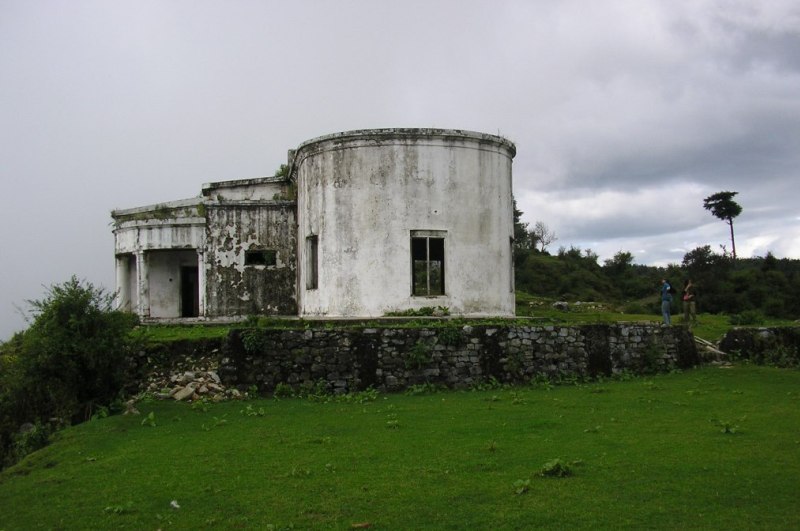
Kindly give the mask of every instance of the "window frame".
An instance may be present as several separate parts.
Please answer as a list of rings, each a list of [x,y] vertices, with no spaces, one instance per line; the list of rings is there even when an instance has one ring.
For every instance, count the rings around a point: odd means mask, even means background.
[[[430,298],[447,296],[446,272],[447,268],[446,263],[447,231],[439,230],[411,230],[409,239],[410,249],[409,253],[411,273],[411,284],[410,289],[412,297],[423,297]],[[425,265],[425,290],[417,290],[417,263],[423,261]],[[423,240],[425,244],[425,259],[421,260],[416,256],[419,250],[415,244],[415,240]],[[432,281],[435,274],[431,266],[435,263],[439,264],[439,289],[432,285]],[[441,254],[441,259],[433,259],[431,245],[432,239],[437,242],[434,254]]]
[[[305,282],[306,290],[315,290],[319,288],[319,250],[318,235],[310,235],[306,237],[305,256]]]
[[[244,265],[250,267],[258,267],[273,268],[277,266],[278,251],[274,249],[259,249],[249,249],[245,251],[244,260]]]

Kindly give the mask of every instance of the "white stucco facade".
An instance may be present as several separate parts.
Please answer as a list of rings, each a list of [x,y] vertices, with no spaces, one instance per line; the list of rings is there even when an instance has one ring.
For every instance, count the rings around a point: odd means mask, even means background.
[[[205,220],[201,213],[201,200],[197,198],[113,212],[116,222],[114,231],[115,241],[117,300],[122,309],[135,312],[144,318],[185,317],[203,314],[204,297],[199,288],[202,264],[202,254],[205,244]],[[190,304],[188,293],[192,289]]]
[[[205,183],[199,197],[113,212],[118,300],[121,307],[148,319],[239,317],[264,314],[309,317],[374,317],[426,307],[446,307],[453,316],[512,316],[514,312],[512,243],[513,233],[512,166],[516,146],[502,137],[460,130],[426,129],[381,129],[344,132],[313,139],[290,151],[288,163],[278,176]]]
[[[300,315],[337,317],[356,316],[381,316],[387,313],[433,306],[447,307],[451,314],[469,316],[514,315],[512,252],[513,223],[511,170],[515,147],[503,137],[463,131],[424,129],[392,129],[347,132],[323,137],[303,143],[294,154],[293,174],[297,181],[298,221],[298,307]],[[435,273],[434,290],[416,289],[423,285]],[[422,254],[422,244],[435,246],[428,249],[430,261]],[[436,271],[422,271],[425,262],[436,267]],[[420,246],[414,258],[412,245]]]
[[[135,208],[113,211],[115,244],[117,300],[120,308],[131,311],[148,320],[187,318],[237,317],[262,314],[295,314],[296,310],[294,287],[295,277],[295,201],[284,199],[289,184],[286,178],[267,177],[205,184],[200,197]]]

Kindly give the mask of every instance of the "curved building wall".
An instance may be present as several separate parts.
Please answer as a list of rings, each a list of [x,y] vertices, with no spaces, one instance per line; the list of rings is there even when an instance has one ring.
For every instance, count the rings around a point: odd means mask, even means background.
[[[307,141],[295,152],[294,167],[297,182],[298,252],[298,312],[305,316],[380,316],[389,312],[435,306],[448,307],[452,315],[514,315],[512,252],[513,222],[511,177],[515,145],[502,137],[462,131],[421,129],[389,129],[341,133]]]

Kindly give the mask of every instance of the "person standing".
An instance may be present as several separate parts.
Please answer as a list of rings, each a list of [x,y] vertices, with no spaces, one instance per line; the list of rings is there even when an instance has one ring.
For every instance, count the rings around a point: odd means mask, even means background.
[[[672,295],[673,289],[667,279],[662,279],[661,284],[661,306],[664,326],[670,326],[671,322],[671,311]]]
[[[696,311],[696,298],[695,289],[691,279],[686,279],[683,289],[683,297],[682,295],[683,306],[684,322],[688,323],[690,328],[697,324]]]

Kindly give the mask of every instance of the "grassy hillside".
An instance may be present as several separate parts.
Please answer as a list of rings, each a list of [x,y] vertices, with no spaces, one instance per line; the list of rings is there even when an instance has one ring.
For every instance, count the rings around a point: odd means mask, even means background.
[[[744,365],[730,368],[711,367],[650,378],[551,388],[546,385],[431,394],[378,396],[370,392],[338,400],[287,399],[188,405],[172,402],[139,404],[142,416],[118,416],[96,420],[59,432],[54,443],[0,474],[0,529],[232,529],[347,529],[369,525],[374,529],[638,528],[793,529],[800,527],[800,482],[800,372]]]

